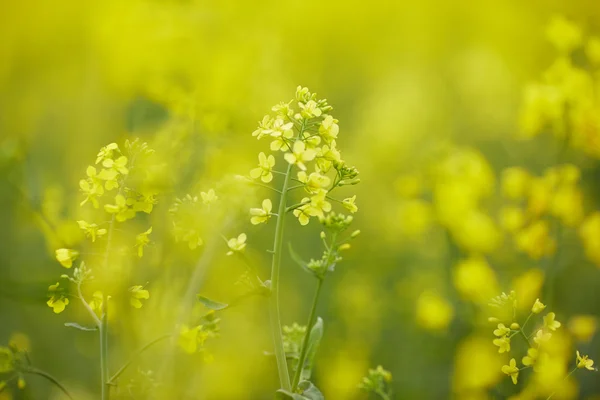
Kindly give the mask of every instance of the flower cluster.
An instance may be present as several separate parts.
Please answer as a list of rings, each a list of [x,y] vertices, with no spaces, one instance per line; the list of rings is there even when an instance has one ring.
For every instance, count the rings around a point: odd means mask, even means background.
[[[204,346],[206,339],[217,337],[219,333],[219,325],[220,319],[216,316],[215,312],[211,310],[200,319],[200,323],[198,325],[191,327],[184,324],[179,327],[179,333],[177,341],[180,348],[186,353],[191,354],[198,352],[204,353],[205,359],[208,362],[211,358]]]
[[[369,393],[372,393],[384,400],[389,399],[392,397],[390,385],[392,381],[392,374],[380,365],[373,369],[369,369],[368,375],[362,378],[362,382],[359,384],[359,388]]]
[[[535,177],[522,167],[513,167],[505,169],[502,173],[501,185],[503,195],[507,203],[500,211],[500,222],[504,230],[513,236],[516,248],[535,260],[554,254],[556,245],[555,241],[551,236],[551,217],[568,227],[578,226],[583,217],[583,196],[578,185],[581,173],[578,168],[571,164],[566,164],[548,168],[541,177]]]
[[[523,137],[530,138],[548,132],[561,139],[567,144],[596,158],[600,157],[600,118],[598,114],[600,100],[596,89],[599,83],[597,71],[600,66],[600,37],[584,37],[580,27],[562,17],[555,17],[550,23],[547,29],[547,38],[558,51],[558,56],[551,66],[543,73],[541,80],[527,86],[524,93],[524,106],[521,113],[521,133]],[[583,62],[573,56],[580,49],[585,56]]]
[[[511,353],[514,349],[512,345],[513,340],[522,340],[526,350],[520,361],[523,367],[519,367],[519,362],[517,358],[511,358],[508,364],[501,367],[501,371],[511,378],[512,382],[516,385],[521,372],[530,368],[536,376],[532,381],[532,385],[528,390],[537,390],[544,393],[544,388],[539,384],[547,378],[546,373],[550,369],[560,368],[561,360],[556,358],[554,349],[558,345],[553,342],[553,336],[562,325],[556,318],[556,314],[552,312],[545,312],[546,306],[537,298],[531,307],[529,314],[521,325],[517,320],[517,306],[516,293],[512,291],[508,294],[504,293],[492,299],[489,305],[495,310],[494,315],[488,319],[495,325],[493,344],[498,347],[498,353]],[[586,356],[581,356],[577,350],[575,369],[582,368],[593,370],[593,361]],[[541,321],[532,329],[526,330],[528,323],[532,323],[536,316],[544,314]]]
[[[291,176],[291,180],[300,183],[292,188],[304,188],[307,194],[293,209],[293,213],[298,219],[301,225],[307,225],[312,217],[322,218],[332,210],[332,201],[337,202],[353,214],[358,210],[354,196],[339,200],[330,197],[331,192],[338,187],[357,184],[360,180],[356,168],[348,166],[341,158],[341,154],[337,147],[337,140],[339,131],[338,120],[329,114],[332,108],[325,99],[317,99],[316,94],[311,94],[307,88],[298,87],[295,98],[286,103],[281,103],[272,108],[274,115],[266,115],[252,135],[260,139],[270,139],[270,151],[275,152],[283,152],[283,163],[287,164],[288,176],[294,166],[297,170],[296,174]],[[262,152],[258,155],[259,165],[250,171],[250,178],[267,183],[272,182],[275,173],[286,175],[285,171],[275,171],[276,161],[275,155]],[[273,214],[273,206],[270,199],[265,199],[260,208],[254,208],[250,210],[252,224],[266,223]],[[333,170],[333,178],[327,175]],[[286,186],[285,190],[293,189]]]
[[[142,161],[155,152],[146,144],[137,139],[132,141],[126,140],[123,149],[114,142],[100,149],[94,166],[88,166],[86,173],[88,178],[80,180],[80,189],[86,195],[80,206],[91,203],[95,209],[100,210],[100,200],[105,199],[103,213],[98,215],[100,222],[91,222],[78,219],[77,224],[85,236],[91,242],[87,247],[93,250],[100,248],[100,253],[105,255],[100,261],[93,259],[90,263],[106,263],[110,250],[110,240],[118,223],[134,218],[138,212],[151,213],[156,202],[154,192],[149,190],[144,183],[147,176],[146,171],[141,171],[135,165],[136,160]],[[67,289],[58,282],[49,286],[47,304],[56,313],[62,313],[69,303]],[[70,269],[77,260],[88,252],[84,250],[61,248],[55,251],[55,258],[65,268]],[[75,284],[80,292],[82,283],[93,279],[90,268],[82,260],[78,267],[74,269],[72,276],[66,275],[62,276]],[[129,289],[132,307],[141,308],[143,299],[149,299],[149,292],[140,286],[133,286]],[[149,236],[152,232],[152,226],[135,237],[135,243],[130,247],[137,248],[137,255],[141,258],[144,254],[144,249],[150,242]],[[98,313],[105,294],[97,290],[89,302],[82,298],[86,305]],[[107,195],[111,192],[115,193],[112,201]],[[99,269],[106,269],[106,265],[99,265]],[[135,186],[129,183],[136,182]],[[78,298],[83,295],[78,293]]]

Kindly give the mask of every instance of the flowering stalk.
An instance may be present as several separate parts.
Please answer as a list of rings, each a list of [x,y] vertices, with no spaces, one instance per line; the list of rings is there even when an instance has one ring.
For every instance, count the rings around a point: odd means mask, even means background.
[[[281,388],[286,390],[290,390],[290,381],[286,358],[283,345],[283,339],[281,329],[281,325],[279,301],[279,281],[285,217],[286,205],[286,197],[293,164],[289,164],[285,176],[279,203],[277,221],[275,233],[272,262],[271,275],[270,315],[271,321],[271,327],[274,344],[274,348],[277,364]]]

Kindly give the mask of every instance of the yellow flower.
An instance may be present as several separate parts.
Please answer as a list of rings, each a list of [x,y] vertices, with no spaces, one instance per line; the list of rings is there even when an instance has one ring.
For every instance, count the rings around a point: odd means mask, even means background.
[[[299,171],[297,175],[300,182],[304,183],[306,191],[310,193],[315,193],[322,189],[326,188],[330,183],[330,178],[324,175],[317,171],[307,175],[305,171]]]
[[[516,365],[516,359],[512,358],[509,363],[510,364],[502,366],[501,371],[507,375],[511,377],[513,384],[517,384],[518,380],[519,370]]]
[[[139,248],[138,249],[138,257],[142,257],[143,256],[144,248],[145,247],[150,243],[150,241],[148,237],[152,232],[152,227],[151,227],[146,231],[142,233],[141,233],[136,236],[136,242],[135,247]]]
[[[493,332],[495,336],[500,337],[501,337],[505,336],[511,332],[511,329],[505,326],[504,324],[500,323],[499,325],[498,323],[497,329]]]
[[[310,217],[316,217],[323,218],[325,212],[331,211],[331,204],[326,199],[327,190],[321,189],[314,195],[310,198],[303,198],[301,202],[306,204],[294,210],[293,213],[299,220],[300,224],[304,226],[308,224]]]
[[[62,248],[56,250],[55,253],[56,260],[65,268],[71,268],[74,260],[79,256],[79,252],[71,249]]]
[[[598,266],[600,266],[600,212],[594,212],[594,213],[586,217],[579,229],[579,235],[582,241],[585,252],[587,258]]]
[[[89,201],[93,204],[94,208],[98,208],[99,204],[97,199],[104,194],[104,185],[97,176],[97,170],[93,166],[89,166],[86,171],[87,179],[83,179],[79,181],[80,190],[84,193],[86,197],[80,204],[81,207]]]
[[[525,222],[525,215],[522,209],[518,207],[514,206],[503,207],[500,211],[500,215],[499,217],[501,226],[507,231],[512,233],[516,232],[524,226]]]
[[[192,328],[190,328],[186,325],[181,325],[180,331],[178,339],[178,343],[181,348],[187,353],[192,354],[196,352],[199,346],[203,345],[208,336],[208,333],[201,329],[203,328],[202,324]]]
[[[247,237],[245,233],[241,233],[237,238],[232,238],[228,240],[227,244],[230,249],[230,250],[227,254],[227,255],[231,255],[235,252],[243,252],[246,246],[246,243]]]
[[[459,261],[454,268],[453,279],[454,284],[461,296],[467,300],[478,303],[486,302],[490,298],[499,291],[496,276],[494,271],[484,258],[474,256],[468,259]]]
[[[274,120],[274,121],[269,131],[269,135],[274,139],[269,146],[272,151],[285,151],[289,150],[288,142],[293,136],[293,123],[291,122],[285,124],[282,118],[278,118]]]
[[[111,159],[113,158],[108,158],[103,161],[102,164],[105,168],[108,168],[113,170],[123,175],[128,175],[129,171],[126,166],[128,161],[127,157],[123,156],[121,156],[115,160]]]
[[[576,356],[577,368],[585,368],[592,371],[596,369],[593,367],[594,361],[590,359],[589,359],[587,355],[581,356],[579,352],[580,351],[576,351]]]
[[[97,164],[106,159],[112,158],[114,150],[119,151],[119,147],[117,143],[111,143],[106,146],[101,148],[98,154],[97,153],[97,158],[95,163]]]
[[[307,149],[305,143],[302,141],[296,141],[293,146],[291,153],[287,153],[283,156],[288,163],[297,165],[301,170],[306,170],[306,166],[304,163],[312,160],[315,158],[316,154],[315,150],[311,149]]]
[[[358,211],[358,208],[355,203],[356,197],[356,195],[352,196],[354,197],[344,199],[342,202],[343,206],[352,213],[354,213]]]
[[[250,176],[254,179],[260,178],[264,183],[268,183],[272,181],[273,177],[272,170],[275,164],[275,159],[273,155],[266,156],[264,152],[260,152],[258,157],[259,161],[259,167],[255,168],[250,171]]]
[[[300,207],[296,208],[293,212],[293,215],[298,218],[299,222],[302,226],[304,226],[308,224],[310,220],[310,215],[308,212],[308,203],[307,205]],[[303,201],[301,202],[310,202],[310,198],[305,198],[301,200]]]
[[[510,339],[508,336],[504,336],[504,337],[496,339],[493,340],[493,344],[499,347],[498,352],[500,353],[509,352],[511,348],[510,343]]]
[[[262,208],[250,208],[251,222],[253,225],[257,225],[261,223],[265,223],[269,220],[271,216],[272,204],[270,199],[265,199],[262,203]]]
[[[135,308],[141,308],[143,304],[141,301],[143,299],[149,299],[150,295],[148,290],[143,289],[143,286],[137,285],[129,288],[129,291],[131,295],[130,300],[130,304]]]
[[[213,203],[217,201],[218,197],[215,193],[214,189],[209,189],[208,192],[201,192],[201,196],[203,203],[203,204],[208,205]]]
[[[528,366],[533,366],[537,360],[539,353],[538,349],[533,348],[529,348],[527,352],[527,356],[523,357],[522,361],[523,365]]]
[[[317,152],[316,158],[317,156],[316,162],[319,169],[324,172],[328,172],[333,164],[341,162],[341,156],[340,152],[336,148],[336,142],[332,141],[329,145],[325,145],[320,148]]]
[[[309,100],[304,104],[300,102],[299,101],[298,105],[301,109],[301,115],[305,118],[319,117],[322,113],[321,109],[317,106],[317,103],[313,100]]]
[[[555,314],[554,312],[550,312],[545,316],[543,317],[544,325],[548,330],[554,331],[561,326],[560,322],[555,320]]]
[[[582,220],[584,211],[583,208],[583,200],[581,191],[573,185],[568,185],[561,187],[554,192],[550,207],[550,211],[552,215],[558,218],[567,226],[573,226],[577,224]]]
[[[538,330],[533,340],[536,344],[541,345],[549,341],[552,336],[552,334],[548,332],[544,333],[545,332],[541,329],[539,330]]]
[[[107,232],[107,230],[103,228],[99,229],[98,225],[94,223],[87,223],[87,222],[83,220],[76,221],[81,229],[85,232],[86,237],[92,238],[92,242],[95,242],[96,238],[105,235]]]
[[[54,313],[58,314],[62,312],[69,303],[69,299],[62,294],[62,289],[59,289],[59,283],[49,286],[48,291],[49,300],[47,301],[47,305],[52,308]]]
[[[531,312],[538,314],[546,308],[546,305],[545,305],[539,301],[539,297],[535,302],[532,308]]]
[[[135,210],[131,207],[134,201],[132,198],[126,199],[122,194],[118,194],[115,198],[115,204],[104,204],[104,210],[110,214],[116,214],[116,221],[122,222],[134,218],[136,214]]]
[[[329,115],[327,115],[321,123],[319,129],[319,133],[326,143],[330,143],[333,140],[337,139],[339,131],[338,120]]]

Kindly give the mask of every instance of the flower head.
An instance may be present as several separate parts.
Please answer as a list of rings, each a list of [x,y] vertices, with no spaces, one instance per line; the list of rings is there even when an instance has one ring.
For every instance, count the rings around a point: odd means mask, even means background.
[[[543,317],[544,325],[547,328],[552,331],[554,331],[562,325],[560,322],[555,320],[555,314],[554,312],[550,312],[550,313]]]
[[[545,305],[538,300],[540,299],[536,299],[531,311],[536,314],[538,314],[546,308],[546,305]]]
[[[56,284],[49,286],[48,291],[48,295],[49,299],[46,304],[53,309],[53,312],[57,314],[62,312],[69,303],[69,299],[63,295],[63,289],[59,287],[58,281]]]
[[[328,114],[323,120],[319,128],[319,133],[325,142],[329,143],[337,138],[339,131],[339,127],[337,123],[338,121]]]
[[[299,140],[294,143],[291,153],[287,153],[283,156],[288,163],[297,165],[301,170],[306,170],[306,166],[305,163],[310,161],[314,159],[316,155],[316,151],[312,149],[307,149],[306,144],[302,141]]]
[[[144,248],[145,247],[150,243],[150,240],[148,236],[152,233],[152,227],[149,228],[149,229],[144,232],[137,235],[136,238],[136,242],[135,247],[139,248],[138,249],[138,257],[142,257],[143,256]]]
[[[330,183],[330,178],[322,174],[318,171],[314,172],[309,175],[304,171],[299,171],[297,175],[300,182],[304,183],[306,191],[310,193],[315,193],[322,189],[326,188]]]
[[[131,295],[130,300],[130,304],[135,308],[140,308],[144,305],[141,301],[143,298],[144,300],[149,299],[150,295],[148,290],[143,289],[143,286],[139,285],[129,287],[129,291]]]
[[[262,208],[250,208],[251,222],[253,225],[257,225],[261,223],[265,223],[269,220],[271,216],[272,204],[270,199],[265,199],[262,203]]]
[[[258,167],[251,170],[249,175],[254,179],[260,178],[264,183],[268,183],[272,181],[273,177],[272,169],[275,164],[275,159],[273,155],[266,156],[264,152],[260,152],[258,157],[259,161]]]
[[[515,384],[516,385],[518,381],[519,369],[516,365],[516,361],[513,357],[508,364],[501,367],[502,372],[511,377],[513,384]]]
[[[231,255],[235,252],[243,252],[246,246],[246,243],[247,237],[245,233],[241,233],[237,238],[232,238],[227,241],[227,244],[230,250],[227,254],[227,255]]]
[[[56,250],[55,253],[56,260],[65,268],[71,268],[74,260],[79,256],[79,252],[71,249],[62,248]]]
[[[527,356],[523,357],[522,361],[523,365],[528,366],[533,366],[536,362],[538,358],[539,354],[539,353],[538,349],[533,348],[529,348],[527,352]]]
[[[499,347],[498,352],[500,353],[509,352],[511,348],[510,343],[510,339],[508,336],[506,336],[493,340],[493,344]]]
[[[505,326],[504,324],[500,323],[495,331],[493,332],[495,336],[500,337],[506,336],[506,335],[510,333],[511,329]]]
[[[203,203],[203,204],[208,205],[213,203],[217,201],[218,197],[215,193],[214,189],[209,189],[208,192],[201,192],[201,196]]]
[[[356,196],[355,194],[353,197],[347,198],[342,201],[342,205],[348,210],[352,213],[356,213],[358,210],[358,206],[355,204]]]
[[[91,238],[92,242],[95,242],[96,238],[104,235],[107,233],[107,229],[101,228],[95,223],[88,223],[82,220],[77,221],[79,226],[85,233],[86,237]]]
[[[587,355],[581,356],[579,352],[580,351],[576,351],[576,356],[577,368],[584,368],[592,371],[596,369],[593,367],[594,361],[590,359]]]

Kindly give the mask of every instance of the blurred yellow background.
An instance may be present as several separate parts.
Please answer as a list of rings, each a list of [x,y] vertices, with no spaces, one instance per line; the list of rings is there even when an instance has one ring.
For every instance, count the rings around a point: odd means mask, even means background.
[[[485,306],[489,298],[514,289],[524,310],[539,296],[563,323],[565,352],[574,356],[575,343],[594,359],[600,356],[594,325],[600,308],[600,219],[591,218],[600,208],[599,197],[600,113],[598,70],[591,51],[584,50],[589,36],[600,37],[600,8],[594,1],[364,2],[332,1],[253,2],[174,0],[106,1],[100,2],[5,1],[0,20],[0,345],[16,337],[27,341],[35,365],[52,373],[80,398],[98,398],[97,335],[64,327],[64,322],[83,321],[89,316],[74,306],[57,316],[45,305],[47,289],[62,272],[54,259],[54,249],[82,241],[78,227],[80,195],[78,183],[102,146],[138,136],[156,150],[157,163],[152,166],[161,195],[153,215],[133,229],[139,233],[152,222],[154,243],[143,260],[129,266],[114,280],[148,282],[153,294],[141,310],[116,307],[111,332],[111,366],[116,370],[135,349],[170,330],[182,309],[201,314],[200,304],[184,303],[186,289],[218,299],[231,299],[239,288],[234,284],[243,270],[227,253],[220,236],[247,232],[253,248],[247,250],[267,277],[272,226],[250,227],[244,211],[260,197],[250,192],[234,193],[225,216],[197,217],[207,243],[194,251],[170,239],[168,211],[175,197],[228,187],[227,180],[254,167],[261,147],[250,134],[272,105],[291,99],[298,84],[328,99],[340,123],[339,146],[346,161],[361,171],[354,228],[363,231],[346,258],[327,279],[318,312],[325,322],[325,335],[317,359],[314,381],[328,399],[366,399],[357,387],[368,369],[380,364],[392,373],[396,399],[506,398],[519,392],[499,370],[509,360],[496,352]],[[207,344],[211,357],[168,354],[168,344],[147,352],[120,380],[140,397],[130,397],[125,389],[116,398],[270,399],[278,384],[274,359],[263,354],[271,349],[266,301],[255,299],[222,315],[221,335]],[[590,117],[583,122],[575,117],[559,127],[553,103],[532,82],[553,82],[547,69],[565,55],[557,43],[570,35],[569,26],[548,27],[561,15],[581,29],[580,43],[567,58],[587,72],[590,95],[574,83],[564,107],[585,102]],[[282,277],[282,323],[305,323],[315,283],[285,256]],[[2,392],[0,399],[60,399],[62,394],[43,380],[30,377],[24,390]],[[304,254],[320,245],[317,223],[305,229],[289,222],[286,237]],[[600,397],[597,375],[581,374],[575,399]],[[528,192],[528,211],[536,218],[526,228],[521,220],[519,190]],[[148,372],[172,382],[156,388]],[[188,285],[198,267],[202,273],[193,289]],[[173,371],[160,371],[168,358]]]

